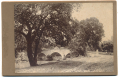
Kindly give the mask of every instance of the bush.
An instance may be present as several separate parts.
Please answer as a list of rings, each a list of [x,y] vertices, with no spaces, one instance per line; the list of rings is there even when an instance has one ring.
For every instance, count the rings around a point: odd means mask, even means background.
[[[69,49],[70,48],[72,53],[70,54],[74,57],[75,56],[76,57],[80,56],[78,55],[86,56],[86,46],[83,46],[83,43],[82,45],[79,43],[74,43],[76,42],[72,43],[73,44],[69,45]]]
[[[81,48],[77,48],[76,51],[77,53],[78,51],[79,55],[86,56],[86,48],[84,47],[79,47]]]
[[[72,53],[75,52],[79,53],[78,54],[79,56],[79,54],[83,56],[86,56],[86,49],[87,45],[85,41],[83,41],[83,39],[78,38],[81,36],[76,36],[78,37],[74,37],[71,41],[68,46]]]
[[[105,41],[101,44],[102,48],[102,51],[105,52],[113,52],[113,42],[109,41]]]

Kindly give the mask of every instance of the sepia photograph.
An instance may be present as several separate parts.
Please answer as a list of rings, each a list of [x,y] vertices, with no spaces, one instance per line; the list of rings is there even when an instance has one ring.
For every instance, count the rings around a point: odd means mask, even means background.
[[[113,3],[111,2],[97,2],[91,3],[79,2],[48,2],[50,3],[44,2],[40,2],[36,3],[18,3],[14,4],[14,49],[15,73],[60,73],[91,72],[114,72],[114,57],[113,32]]]

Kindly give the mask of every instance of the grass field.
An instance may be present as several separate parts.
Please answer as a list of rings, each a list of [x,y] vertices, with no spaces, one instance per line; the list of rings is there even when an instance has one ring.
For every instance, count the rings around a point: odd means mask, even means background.
[[[113,54],[101,52],[98,53],[94,52],[88,52],[87,55],[89,55],[85,57],[81,56],[73,58],[67,58],[66,60],[56,61],[38,61],[39,66],[32,66],[31,68],[28,62],[20,62],[19,64],[15,64],[15,72],[18,73],[55,73],[70,72],[113,72],[114,66],[113,62],[114,62],[113,58]]]

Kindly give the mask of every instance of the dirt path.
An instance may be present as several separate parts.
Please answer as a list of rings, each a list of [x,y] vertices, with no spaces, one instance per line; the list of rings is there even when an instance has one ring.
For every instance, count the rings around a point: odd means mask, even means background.
[[[98,54],[94,53],[88,53],[88,57],[83,57],[71,58],[67,58],[67,60],[57,61],[41,61],[43,62],[38,61],[39,65],[39,66],[30,67],[28,62],[23,63],[21,64],[25,67],[20,67],[20,68],[16,66],[16,68],[15,72],[18,73],[54,73],[69,72],[113,72],[114,65],[113,64],[113,55]]]

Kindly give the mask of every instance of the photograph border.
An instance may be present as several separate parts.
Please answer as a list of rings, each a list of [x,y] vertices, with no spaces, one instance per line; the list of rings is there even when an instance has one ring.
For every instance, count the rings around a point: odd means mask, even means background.
[[[2,75],[5,76],[83,76],[96,75],[100,76],[107,75],[117,75],[117,5],[116,1],[24,1],[26,2],[22,1],[24,2],[2,2],[2,14],[1,12],[2,16]],[[13,59],[15,59],[14,55],[15,57],[14,46],[14,4],[19,3],[39,3],[37,2],[42,3],[46,2],[45,3],[49,2],[53,3],[53,2],[57,3],[62,2],[68,3],[69,2],[76,3],[80,2],[81,3],[113,3],[113,39],[114,43],[113,41],[114,47],[114,72],[81,72],[71,73],[73,72],[69,73],[15,73],[15,60]]]

